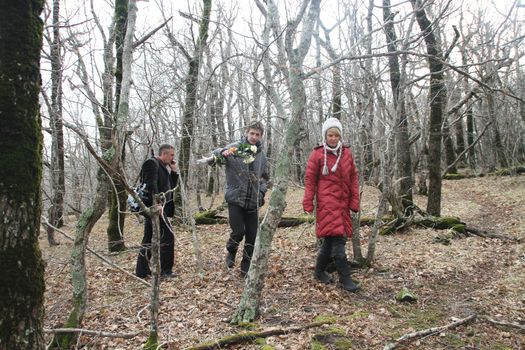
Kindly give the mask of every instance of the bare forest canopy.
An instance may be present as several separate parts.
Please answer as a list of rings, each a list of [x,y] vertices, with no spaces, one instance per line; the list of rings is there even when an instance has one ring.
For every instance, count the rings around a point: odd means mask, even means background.
[[[194,161],[209,154],[215,147],[237,140],[247,119],[260,119],[268,126],[263,142],[273,167],[286,142],[283,133],[290,117],[293,94],[288,82],[290,51],[301,34],[302,23],[292,22],[302,8],[292,0],[279,4],[275,20],[269,21],[268,6],[260,1],[247,2],[219,1],[212,4],[207,41],[201,48],[197,42],[202,8],[201,2],[176,4],[170,1],[142,2],[138,4],[137,22],[134,38],[129,112],[120,127],[126,136],[119,152],[126,155],[122,165],[124,175],[130,185],[135,184],[141,162],[163,142],[181,145],[189,68],[198,48],[202,51],[198,76],[193,87],[195,97],[187,179],[188,191],[216,193],[223,187],[223,178],[204,166],[195,166]],[[395,157],[404,152],[410,155],[409,173],[413,179],[412,189],[426,193],[427,163],[431,104],[430,91],[429,52],[425,43],[426,35],[418,25],[410,1],[389,1],[391,17],[385,18],[383,1],[326,1],[321,2],[320,11],[302,73],[306,97],[289,180],[300,184],[309,150],[321,140],[320,125],[327,116],[340,117],[344,127],[343,140],[352,147],[363,179],[376,183],[381,183],[382,154],[388,153]],[[454,1],[422,1],[435,39],[443,77],[441,171],[484,173],[521,164],[524,159],[525,100],[523,70],[525,8],[512,1]],[[81,130],[100,153],[104,150],[117,123],[118,76],[116,23],[112,2],[67,2],[62,3],[57,24],[53,26],[51,1],[42,14],[46,22],[42,63],[43,88],[41,102],[45,141],[44,207],[48,208],[53,200],[53,175],[60,171],[53,164],[57,113],[65,123]],[[76,132],[63,126],[64,211],[79,214],[91,200],[96,190],[97,165]],[[400,116],[406,126],[406,149],[395,148]],[[398,62],[398,82],[393,93],[389,64],[393,56]],[[386,24],[391,24],[396,40],[389,42]],[[296,39],[287,35],[287,29],[298,24]],[[59,77],[60,88],[52,86],[51,81]],[[53,65],[53,55],[58,55],[60,66]],[[390,170],[404,166],[391,164]]]

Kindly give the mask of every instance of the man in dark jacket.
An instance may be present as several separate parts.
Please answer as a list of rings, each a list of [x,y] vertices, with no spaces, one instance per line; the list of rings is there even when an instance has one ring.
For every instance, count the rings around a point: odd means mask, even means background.
[[[244,277],[249,269],[259,224],[258,210],[264,203],[264,197],[267,190],[268,173],[266,156],[262,149],[261,141],[264,131],[262,123],[253,120],[245,128],[245,133],[241,140],[214,151],[215,159],[225,164],[226,183],[225,200],[228,204],[229,218],[231,233],[226,246],[227,251],[226,264],[228,268],[234,268],[235,258],[240,242],[245,239],[241,269],[241,276]]]
[[[160,229],[160,255],[161,277],[173,277],[174,251],[174,236],[172,228],[168,219],[174,215],[174,206],[172,189],[176,186],[178,178],[176,163],[174,160],[174,147],[168,144],[162,144],[159,149],[158,156],[149,158],[143,163],[141,171],[142,182],[146,185],[147,198],[144,203],[148,206],[153,206],[154,196],[158,194],[165,193],[164,199],[158,204],[161,206]],[[151,255],[151,246],[153,231],[152,220],[146,215],[144,223],[144,235],[136,266],[136,275],[141,278],[145,278],[152,273],[149,266],[149,262]]]

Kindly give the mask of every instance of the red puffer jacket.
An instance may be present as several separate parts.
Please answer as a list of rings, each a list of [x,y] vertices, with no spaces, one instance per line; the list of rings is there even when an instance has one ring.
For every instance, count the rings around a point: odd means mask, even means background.
[[[305,191],[303,199],[303,210],[310,213],[314,211],[314,196],[317,202],[316,217],[316,232],[318,237],[338,236],[343,237],[351,237],[352,233],[352,222],[350,214],[350,210],[357,212],[359,209],[359,187],[358,176],[351,151],[347,146],[343,146],[343,151],[336,172],[332,174],[331,170],[337,159],[336,155],[331,152],[327,152],[327,164],[329,171],[328,175],[322,175],[322,171],[324,163],[324,150],[323,146],[318,146],[311,153],[308,161],[305,176]]]

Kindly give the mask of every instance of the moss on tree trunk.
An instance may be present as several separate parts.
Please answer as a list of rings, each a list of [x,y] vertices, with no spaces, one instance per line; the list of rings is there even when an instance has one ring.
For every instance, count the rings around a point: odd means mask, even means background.
[[[0,276],[0,349],[43,349],[45,345],[43,334],[44,267],[38,244],[38,236],[40,227],[42,162],[41,155],[42,145],[41,122],[39,112],[38,96],[40,89],[40,54],[42,43],[42,22],[39,16],[43,6],[43,1],[33,1],[8,0],[0,2],[0,35],[2,43],[0,47],[0,135],[0,148],[2,152],[0,159],[0,211],[2,215],[2,225],[0,225],[0,262],[2,269]]]
[[[110,195],[111,199],[111,205],[109,209],[109,221],[107,230],[108,242],[108,250],[111,252],[125,251],[126,247],[124,243],[123,233],[125,222],[125,215],[121,212],[126,209],[127,203],[127,194],[122,185],[117,182],[114,182],[117,190],[117,196],[113,190]]]

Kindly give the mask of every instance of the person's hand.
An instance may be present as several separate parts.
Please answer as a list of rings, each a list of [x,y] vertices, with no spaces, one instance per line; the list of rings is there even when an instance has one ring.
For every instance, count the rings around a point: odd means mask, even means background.
[[[172,172],[177,172],[177,166],[176,161],[173,160],[169,165]]]
[[[225,157],[227,157],[233,154],[229,149],[227,149],[221,152],[221,154]]]

